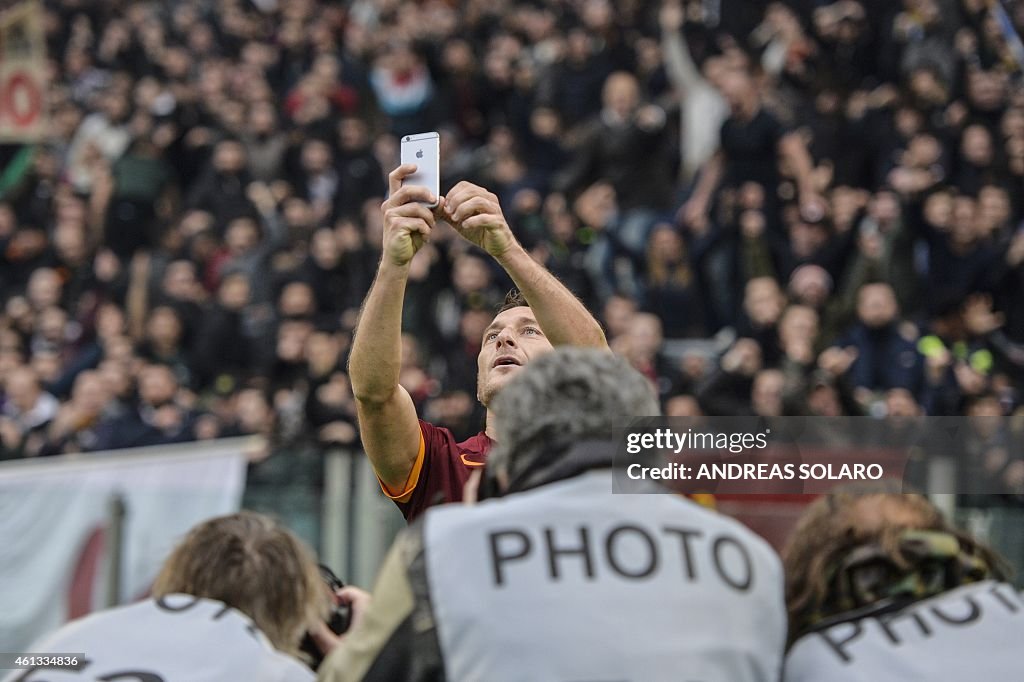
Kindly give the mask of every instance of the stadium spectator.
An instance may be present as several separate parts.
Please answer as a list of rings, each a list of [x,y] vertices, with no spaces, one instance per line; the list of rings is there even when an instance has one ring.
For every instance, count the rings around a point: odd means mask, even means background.
[[[184,344],[184,325],[178,312],[168,305],[151,308],[145,324],[145,336],[136,349],[137,354],[141,359],[150,363],[167,365],[171,368],[181,385],[192,386],[191,365]]]
[[[552,276],[532,260],[513,235],[493,194],[466,181],[457,185],[444,197],[434,197],[423,187],[401,185],[414,168],[406,164],[390,173],[390,197],[382,206],[385,219],[384,253],[376,280],[367,297],[354,341],[349,364],[363,442],[385,493],[396,502],[407,518],[415,517],[439,497],[449,502],[461,499],[462,487],[473,468],[482,465],[494,439],[490,415],[484,431],[458,445],[450,431],[417,419],[413,401],[400,383],[402,302],[410,261],[434,229],[436,214],[422,204],[437,204],[436,213],[451,223],[462,237],[482,248],[502,266],[522,291],[522,296],[510,298],[484,331],[478,359],[477,398],[485,408],[516,370],[559,344],[606,346],[603,332],[581,303]]]
[[[127,674],[148,679],[184,679],[207,682],[235,679],[274,682],[314,680],[313,674],[297,657],[302,636],[325,619],[331,602],[311,552],[294,534],[267,517],[249,511],[209,520],[194,527],[166,559],[153,587],[152,596],[137,603],[95,613],[70,623],[38,642],[38,651],[87,652],[74,670],[47,670],[49,679],[70,680],[83,673],[97,677],[118,677]]]
[[[318,440],[320,444],[351,445],[357,440],[355,404],[342,360],[342,347],[344,340],[338,335],[322,330],[315,330],[307,337],[304,352],[307,359],[306,380],[308,387],[304,409],[306,420],[311,427],[318,430]],[[411,362],[403,367],[403,376],[408,377],[408,373],[414,370]],[[402,385],[409,386],[408,381]]]
[[[682,30],[686,21],[686,9],[681,2],[664,2],[659,13],[662,47],[666,71],[679,97],[682,174],[685,181],[690,181],[698,170],[717,151],[717,140],[721,126],[728,116],[728,107],[715,85],[723,73],[724,67],[722,56],[710,55],[705,58],[702,69],[698,68]]]
[[[100,435],[98,429],[103,420],[110,412],[109,402],[111,398],[110,389],[98,370],[87,370],[78,374],[74,382],[70,400],[62,405],[48,427],[46,434],[46,443],[38,454],[45,455],[77,453],[96,449]]]
[[[906,331],[900,329],[898,305],[892,286],[886,282],[864,284],[857,293],[857,323],[836,340],[836,346],[855,348],[857,356],[850,369],[851,380],[855,388],[862,392],[861,402],[870,402],[872,393],[897,388],[905,388],[917,393],[920,389],[921,358]]]
[[[859,680],[1004,678],[1016,667],[1013,657],[1014,643],[1021,638],[1020,593],[1006,581],[1007,567],[987,546],[952,526],[926,498],[915,494],[905,494],[892,484],[840,488],[812,503],[794,530],[784,555],[790,645],[784,678],[787,682],[828,679],[840,682]]]
[[[628,297],[617,295],[606,300],[602,313],[602,320],[610,342],[628,333],[633,316],[637,311],[637,305],[636,301]]]
[[[184,403],[178,381],[171,368],[165,365],[153,364],[144,367],[138,375],[138,403],[127,413],[103,421],[97,427],[97,441],[95,449],[113,449],[185,442],[197,439],[197,422],[200,415]]]
[[[3,382],[5,398],[0,419],[2,446],[6,460],[13,457],[37,455],[43,445],[46,428],[59,412],[59,403],[55,397],[44,390],[38,373],[30,367],[18,367],[5,376]]]
[[[678,495],[634,495],[612,500],[613,425],[622,414],[653,415],[660,411],[649,382],[622,359],[596,349],[565,348],[535,359],[503,388],[494,403],[497,444],[484,470],[479,493],[488,498],[476,506],[450,505],[433,509],[401,535],[383,567],[375,598],[359,627],[324,661],[320,680],[559,679],[658,679],[673,671],[701,669],[709,676],[740,680],[776,680],[781,666],[785,626],[781,566],[768,544],[738,524]],[[611,640],[606,633],[614,621],[623,635]]]
[[[190,209],[202,211],[211,216],[213,229],[218,236],[223,234],[232,219],[252,214],[254,210],[251,202],[245,194],[250,180],[246,167],[247,161],[245,149],[239,141],[229,138],[218,142],[213,149],[210,164],[195,184],[193,190],[186,199],[186,204]]]
[[[236,375],[242,375],[252,367],[256,353],[245,329],[245,317],[251,294],[250,278],[242,272],[234,272],[224,277],[217,288],[217,299],[205,310],[193,341],[194,362],[196,366],[196,385],[201,388],[209,387],[219,380],[229,380]]]
[[[690,253],[690,245],[671,225],[657,224],[648,242],[644,272],[643,297],[645,308],[659,316],[669,338],[699,338],[705,335],[704,315],[701,292],[696,276],[696,263],[702,253]]]
[[[635,76],[626,72],[614,72],[606,78],[602,92],[602,109],[590,128],[581,133],[582,138],[569,167],[555,185],[556,190],[573,195],[598,180],[610,182],[623,216],[613,229],[617,243],[634,256],[642,254],[654,221],[654,212],[668,210],[672,192],[666,153],[665,112],[654,104],[641,104],[638,81]]]
[[[248,111],[247,125],[241,139],[245,147],[248,160],[248,169],[254,180],[270,183],[279,177],[288,143],[287,136],[279,125],[278,111],[270,101],[257,101]]]
[[[617,339],[613,350],[627,359],[633,367],[650,381],[655,390],[661,404],[668,398],[690,389],[687,378],[678,366],[664,355],[662,325],[658,317],[649,313],[637,313],[630,318],[628,331]]]
[[[765,109],[759,92],[746,69],[736,68],[729,71],[720,81],[720,90],[731,110],[731,116],[723,122],[719,150],[703,171],[685,210],[686,222],[699,225],[706,220],[713,196],[720,182],[731,188],[738,188],[746,182],[753,182],[765,187],[767,206],[774,209],[776,193],[772,191],[779,183],[777,155],[786,157],[785,165],[796,183],[802,213],[805,219],[813,221],[822,219],[824,212],[824,201],[819,195],[812,175],[813,163],[802,140],[789,130],[772,114]]]
[[[743,301],[743,318],[738,327],[740,334],[757,342],[761,348],[765,363],[770,366],[776,365],[781,355],[779,344],[777,325],[785,306],[785,297],[777,280],[772,277],[763,276],[750,279],[746,284]]]

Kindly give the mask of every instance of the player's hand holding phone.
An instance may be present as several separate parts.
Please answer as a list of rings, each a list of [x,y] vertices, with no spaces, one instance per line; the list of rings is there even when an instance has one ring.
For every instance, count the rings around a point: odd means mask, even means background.
[[[408,184],[403,185],[403,181],[417,172],[417,166],[413,164],[403,164],[389,174],[389,195],[382,205],[384,220],[383,249],[384,257],[395,266],[407,266],[415,254],[428,239],[435,224],[435,212],[440,211],[444,204],[443,199],[426,187],[420,185]],[[430,208],[431,203],[438,207],[434,209]]]
[[[502,212],[497,196],[481,187],[465,181],[459,183],[444,197],[440,197],[439,135],[435,132],[404,136],[401,141],[401,165],[389,175],[389,199],[381,206],[384,213],[384,252],[394,265],[405,266],[428,238],[437,218],[445,219],[466,239],[482,248],[497,259],[504,255],[517,243]]]
[[[439,135],[435,132],[404,136],[401,141],[401,165],[389,174],[389,197],[382,205],[384,221],[383,249],[385,258],[396,266],[406,266],[415,254],[428,239],[445,202],[440,196],[439,151]]]
[[[517,242],[502,212],[497,196],[483,188],[462,180],[446,196],[443,208],[446,220],[466,239],[482,248],[495,258],[499,258],[509,251]]]

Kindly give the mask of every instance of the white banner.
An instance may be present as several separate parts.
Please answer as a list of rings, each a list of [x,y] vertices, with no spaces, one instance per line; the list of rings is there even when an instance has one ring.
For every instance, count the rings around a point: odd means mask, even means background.
[[[47,127],[46,104],[47,80],[46,47],[43,25],[43,8],[39,0],[28,0],[0,13],[0,140],[23,142],[39,140],[45,136]]]
[[[104,607],[105,561],[110,545],[111,500],[120,496],[125,506],[119,602],[124,603],[145,596],[164,558],[189,529],[200,521],[239,510],[245,481],[246,454],[252,439],[233,440],[8,462],[0,466],[0,651],[24,651],[33,641],[71,619]]]

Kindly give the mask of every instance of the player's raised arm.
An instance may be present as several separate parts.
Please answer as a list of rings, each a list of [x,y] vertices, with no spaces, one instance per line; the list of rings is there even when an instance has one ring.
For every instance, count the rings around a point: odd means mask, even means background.
[[[388,491],[397,496],[405,491],[418,455],[421,436],[413,400],[399,383],[401,364],[401,317],[410,261],[429,236],[435,223],[434,214],[425,204],[435,201],[426,188],[413,186],[402,187],[402,179],[415,172],[416,166],[406,164],[392,171],[389,176],[389,198],[381,205],[384,216],[383,252],[375,280],[364,302],[355,334],[349,362],[350,381],[357,404],[358,417],[363,445],[378,476]]]
[[[567,345],[607,348],[607,342],[599,324],[580,301],[553,275],[533,259],[515,238],[504,217],[496,195],[479,186],[463,181],[456,185],[448,194],[444,203],[444,216],[462,236],[484,249],[501,264],[526,299],[544,333],[554,346]]]

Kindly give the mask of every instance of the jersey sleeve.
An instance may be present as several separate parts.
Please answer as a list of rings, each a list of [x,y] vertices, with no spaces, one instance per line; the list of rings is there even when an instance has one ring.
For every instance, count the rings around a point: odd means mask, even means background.
[[[465,467],[460,465],[458,448],[453,434],[447,429],[420,420],[420,445],[415,462],[404,487],[399,491],[390,490],[381,483],[381,488],[385,495],[394,501],[407,520],[411,521],[435,504],[462,500],[462,487],[466,479]]]

